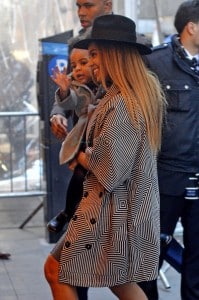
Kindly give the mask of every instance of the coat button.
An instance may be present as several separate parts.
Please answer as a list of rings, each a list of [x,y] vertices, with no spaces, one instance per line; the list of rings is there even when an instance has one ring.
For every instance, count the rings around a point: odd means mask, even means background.
[[[168,85],[166,87],[167,90],[171,89],[171,87],[172,86]]]
[[[190,86],[186,85],[183,87],[187,90],[190,88],[188,87]]]
[[[90,221],[91,224],[95,224],[96,222],[96,221],[93,217]]]
[[[100,192],[99,195],[100,199],[103,195],[103,192]]]
[[[74,221],[78,220],[77,219],[77,215],[74,215],[72,219]]]
[[[89,250],[92,248],[92,245],[90,244],[86,244],[85,247],[88,251]]]
[[[71,243],[68,241],[65,242],[65,247],[68,248],[69,248]]]
[[[87,197],[88,196],[88,192],[84,192],[84,197]]]

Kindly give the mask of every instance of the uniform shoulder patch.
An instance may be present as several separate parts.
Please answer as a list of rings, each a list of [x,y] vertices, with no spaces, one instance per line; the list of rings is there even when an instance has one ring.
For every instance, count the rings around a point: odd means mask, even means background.
[[[158,51],[156,50],[164,49],[168,48],[169,44],[168,43],[165,43],[161,44],[152,48],[153,51]]]

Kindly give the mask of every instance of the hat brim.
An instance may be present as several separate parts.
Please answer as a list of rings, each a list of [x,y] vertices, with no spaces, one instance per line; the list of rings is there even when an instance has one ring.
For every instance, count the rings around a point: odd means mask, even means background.
[[[84,39],[79,41],[72,46],[75,48],[84,49],[88,49],[89,45],[92,43],[102,42],[111,44],[112,43],[117,43],[131,46],[132,48],[136,48],[141,55],[147,55],[152,53],[152,49],[148,47],[143,44],[139,43],[131,42],[130,41],[128,42],[120,40],[121,41],[114,40],[108,39],[110,40],[104,39]]]

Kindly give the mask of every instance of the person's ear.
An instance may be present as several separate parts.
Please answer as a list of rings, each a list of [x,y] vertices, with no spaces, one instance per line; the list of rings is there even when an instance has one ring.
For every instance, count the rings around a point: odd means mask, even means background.
[[[194,35],[196,31],[197,30],[199,25],[197,24],[199,23],[189,22],[187,24],[187,30],[190,35]]]
[[[112,0],[105,0],[105,7],[104,5],[105,9],[105,13],[109,14],[112,13]]]

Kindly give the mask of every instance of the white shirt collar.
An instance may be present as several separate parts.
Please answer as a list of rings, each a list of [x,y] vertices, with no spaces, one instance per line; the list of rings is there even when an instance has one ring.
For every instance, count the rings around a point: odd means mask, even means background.
[[[184,49],[186,53],[188,58],[191,60],[194,58],[196,58],[196,59],[199,63],[199,54],[194,55],[194,56],[190,54],[190,52],[186,49],[184,47]]]

